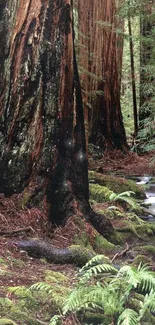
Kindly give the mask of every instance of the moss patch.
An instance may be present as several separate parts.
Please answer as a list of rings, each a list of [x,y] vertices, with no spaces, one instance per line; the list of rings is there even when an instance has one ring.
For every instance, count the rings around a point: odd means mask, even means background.
[[[16,325],[18,324],[13,321],[9,319],[3,318],[1,319],[0,320],[0,325]]]
[[[99,235],[98,234],[95,238],[95,240],[93,248],[98,252],[108,252],[113,251],[116,247],[116,246],[107,240],[103,237]]]
[[[45,273],[45,281],[49,283],[67,283],[69,280],[69,278],[65,275],[62,273],[57,271],[57,272],[50,270],[46,270]]]
[[[99,185],[100,184],[91,184],[89,185],[90,193],[90,200],[94,200],[99,203],[109,201],[109,199],[110,195],[114,192],[110,190],[107,187]]]
[[[146,264],[151,265],[152,263],[152,261],[150,257],[143,255],[137,255],[134,260],[132,264],[133,265],[138,267],[140,264]]]
[[[142,199],[146,197],[143,187],[139,185],[135,184],[135,182],[131,180],[127,180],[123,178],[113,176],[105,175],[92,171],[90,171],[89,174],[89,180],[93,180],[94,181],[98,184],[102,186],[106,187],[110,190],[116,193],[121,193],[127,191],[131,191],[135,192],[136,197]]]
[[[145,253],[149,253],[155,256],[155,247],[151,245],[144,245],[146,246],[142,246],[138,247],[138,250],[143,251]]]

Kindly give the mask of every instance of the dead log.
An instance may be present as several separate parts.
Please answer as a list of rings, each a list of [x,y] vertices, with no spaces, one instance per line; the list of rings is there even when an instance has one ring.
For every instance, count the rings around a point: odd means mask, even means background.
[[[57,248],[54,246],[46,242],[38,240],[25,240],[21,241],[17,241],[13,243],[19,248],[27,252],[29,256],[36,258],[45,258],[49,263],[64,264],[74,264],[78,266],[82,266],[90,260],[95,254],[93,251],[89,250],[86,248],[79,245],[73,245],[69,247],[63,248]]]

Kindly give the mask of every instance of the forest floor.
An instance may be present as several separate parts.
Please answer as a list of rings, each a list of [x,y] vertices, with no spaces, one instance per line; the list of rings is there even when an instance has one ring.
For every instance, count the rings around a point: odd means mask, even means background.
[[[26,252],[22,251],[19,251],[14,243],[15,240],[22,240],[28,238],[40,238],[47,241],[56,247],[60,248],[70,246],[73,236],[78,231],[71,217],[66,226],[62,228],[60,227],[54,230],[47,220],[45,213],[36,208],[30,209],[21,206],[20,195],[14,195],[10,198],[6,198],[3,194],[0,194],[0,309],[1,307],[1,298],[7,298],[16,303],[19,298],[6,288],[17,286],[29,286],[35,282],[44,281],[47,271],[54,271],[63,273],[68,278],[69,286],[74,280],[75,271],[77,271],[77,267],[73,265],[61,265],[49,264],[44,260],[35,259],[28,256]],[[151,175],[155,175],[155,162],[153,161],[155,153],[154,152],[141,156],[131,152],[126,155],[118,151],[109,152],[99,159],[91,156],[89,160],[89,167],[91,170],[95,170],[101,173],[121,175],[138,175],[142,176]],[[46,307],[42,305],[42,310],[37,310],[34,318],[36,319],[36,324],[50,324],[47,322],[42,322],[42,315]],[[16,325],[23,324],[33,324],[33,322],[26,320],[18,320]],[[68,320],[66,324],[74,324],[73,320]],[[15,230],[20,230],[17,233],[11,232]],[[9,315],[1,315],[6,318]]]
[[[97,156],[93,158],[93,156],[90,156],[89,163],[90,170],[91,169],[95,170],[101,173],[110,174],[120,175],[125,176],[134,176],[139,175],[137,176],[155,175],[155,153],[154,151],[144,154],[140,156],[133,152],[124,153],[118,150],[114,150],[116,151],[111,151],[106,153],[99,159],[97,159]]]

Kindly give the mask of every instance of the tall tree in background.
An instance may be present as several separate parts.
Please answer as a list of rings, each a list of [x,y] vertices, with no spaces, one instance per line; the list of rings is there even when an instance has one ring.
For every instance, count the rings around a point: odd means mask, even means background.
[[[0,140],[0,190],[8,195],[24,191],[29,195],[33,204],[37,204],[46,194],[50,209],[49,218],[55,224],[62,224],[69,215],[78,214],[79,218],[83,212],[100,233],[108,236],[112,229],[111,223],[101,217],[94,214],[89,207],[88,176],[85,142],[84,122],[83,117],[81,94],[75,55],[73,37],[72,12],[72,1],[68,0],[13,0],[1,0],[0,5],[0,38],[2,42],[0,54]]]
[[[114,0],[98,0],[94,2],[87,0],[84,3],[82,0],[78,0],[79,25],[80,30],[79,34],[81,46],[79,52],[79,61],[81,68],[81,78],[84,97],[86,117],[88,115],[87,111],[89,110],[89,125],[90,141],[95,144],[97,143],[103,147],[125,149],[127,148],[125,132],[123,124],[120,103],[120,72],[117,66],[121,67],[122,53],[123,47],[118,50],[117,45],[118,38],[116,30],[119,25],[115,15],[116,13],[116,6]],[[120,56],[118,60],[118,52]]]
[[[154,115],[154,109],[153,111],[155,99],[154,95],[155,89],[155,81],[154,74],[155,76],[154,55],[154,40],[155,26],[154,28],[155,20],[155,0],[149,1],[143,1],[141,6],[140,21],[140,32],[141,36],[140,41],[141,39],[140,48],[140,68],[141,66],[140,73],[140,104],[139,117],[140,127],[144,128],[150,125],[151,116]]]
[[[134,48],[132,32],[132,25],[130,13],[129,11],[128,18],[128,22],[129,40],[130,53],[131,71],[131,76],[132,92],[133,104],[133,108],[134,126],[134,130],[133,139],[137,136],[138,128],[138,113],[137,104],[136,87],[136,81],[135,70],[134,53]],[[130,0],[129,2],[129,7],[130,5]]]

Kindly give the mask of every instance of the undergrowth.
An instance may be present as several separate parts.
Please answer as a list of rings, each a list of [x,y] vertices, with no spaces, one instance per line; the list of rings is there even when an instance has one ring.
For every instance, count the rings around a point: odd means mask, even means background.
[[[151,271],[147,265],[141,265],[137,268],[127,265],[123,266],[118,270],[115,266],[108,264],[102,264],[102,255],[98,255],[93,258],[79,271],[78,278],[78,283],[76,287],[69,296],[63,308],[63,314],[66,315],[69,313],[76,313],[83,316],[84,320],[85,313],[93,311],[94,313],[99,312],[104,315],[111,318],[111,324],[118,325],[137,325],[144,324],[145,316],[148,312],[155,312],[155,274]],[[138,302],[138,308],[128,308],[133,298]],[[137,292],[143,295],[134,296]]]

